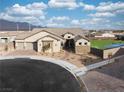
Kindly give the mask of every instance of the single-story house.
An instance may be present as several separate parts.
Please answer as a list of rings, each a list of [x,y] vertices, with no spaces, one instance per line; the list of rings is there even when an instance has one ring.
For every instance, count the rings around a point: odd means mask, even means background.
[[[34,50],[38,52],[48,52],[46,53],[60,52],[63,48],[68,49],[72,49],[75,53],[80,54],[85,54],[90,52],[90,44],[89,40],[85,37],[83,35],[83,31],[82,29],[74,28],[36,28],[31,31],[12,31],[12,34],[10,30],[10,32],[4,32],[3,31],[4,35],[0,34],[0,40],[2,40],[1,44],[2,43],[4,43],[8,44],[9,42],[13,43],[14,49],[19,50]],[[6,35],[8,36],[5,36]]]
[[[124,34],[120,34],[122,35],[115,35],[116,39],[119,40],[124,40]]]
[[[116,36],[112,33],[99,33],[94,36],[97,38],[114,38]]]

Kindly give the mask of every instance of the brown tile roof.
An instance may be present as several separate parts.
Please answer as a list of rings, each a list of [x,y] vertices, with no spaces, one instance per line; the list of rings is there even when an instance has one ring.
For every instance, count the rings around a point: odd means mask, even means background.
[[[82,39],[82,38],[87,40],[88,42],[89,40],[89,39],[83,36],[79,35],[77,35],[74,39],[75,42],[80,39]]]
[[[17,39],[21,40],[31,36],[38,33],[42,31],[50,33],[57,36],[58,37],[64,39],[64,38],[60,36],[55,34],[55,33],[47,31],[48,30],[34,30],[32,31],[23,33],[17,36],[16,39],[19,40]]]
[[[73,34],[76,35],[83,35],[85,31],[86,30],[83,30],[79,28],[36,28],[32,30],[34,31],[41,30],[39,31],[45,30],[51,33],[53,33],[57,35],[61,36],[66,33],[68,32]]]
[[[33,35],[42,31],[45,31],[60,37],[63,38],[62,35],[68,32],[73,34],[76,35],[82,35],[83,36],[85,31],[87,30],[83,30],[79,28],[36,28],[31,31],[7,31],[9,32],[6,31],[2,32],[4,33],[0,32],[0,36],[17,36],[16,39],[24,39],[28,37]]]
[[[21,34],[16,37],[17,41],[18,39],[21,40],[19,39],[24,39],[35,34],[41,32],[39,31],[25,31],[25,32]]]
[[[39,32],[41,31],[45,31],[60,37],[62,38],[62,35],[68,32],[69,32],[75,35],[83,35],[83,31],[85,31],[79,28],[36,28],[32,30],[32,31],[24,33],[19,35],[16,39],[24,39]]]

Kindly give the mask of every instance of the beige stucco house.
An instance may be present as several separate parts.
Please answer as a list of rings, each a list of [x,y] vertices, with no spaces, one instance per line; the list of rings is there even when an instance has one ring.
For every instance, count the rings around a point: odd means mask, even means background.
[[[62,41],[63,43],[63,38],[56,35],[52,33],[46,32],[48,31],[42,30],[44,31],[37,31],[27,32],[30,34],[20,35],[17,37],[16,38],[15,43],[16,41],[15,47],[16,45],[16,50],[34,50],[38,52],[50,52],[48,53],[55,52],[60,52],[61,46],[60,47],[61,43]]]
[[[69,49],[73,49],[75,53],[80,54],[86,54],[90,52],[90,43],[88,39],[83,36],[83,32],[84,30],[76,28],[36,28],[31,31],[18,31],[2,32],[5,34],[0,34],[0,46],[2,43],[6,44],[11,43],[13,45],[13,49],[18,50],[34,50],[38,52],[44,52],[48,53],[59,52],[64,48]]]
[[[79,35],[74,38],[75,42],[75,53],[78,54],[86,54],[90,52],[90,43],[88,39]]]
[[[116,36],[114,34],[109,32],[110,33],[107,32],[105,33],[99,33],[94,36],[97,38],[114,38]]]

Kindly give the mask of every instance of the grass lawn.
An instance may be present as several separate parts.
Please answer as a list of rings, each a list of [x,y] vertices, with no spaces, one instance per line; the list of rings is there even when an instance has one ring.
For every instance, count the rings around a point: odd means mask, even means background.
[[[120,44],[124,44],[124,41],[118,40],[91,40],[91,47],[98,48],[99,49],[103,49],[107,46],[112,45],[110,44],[115,44],[119,43]]]

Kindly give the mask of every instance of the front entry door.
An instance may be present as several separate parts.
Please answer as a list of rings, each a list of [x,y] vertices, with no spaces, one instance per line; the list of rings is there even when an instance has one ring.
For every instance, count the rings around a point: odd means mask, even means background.
[[[52,52],[53,42],[54,41],[42,41],[42,51],[47,53],[51,53]]]

